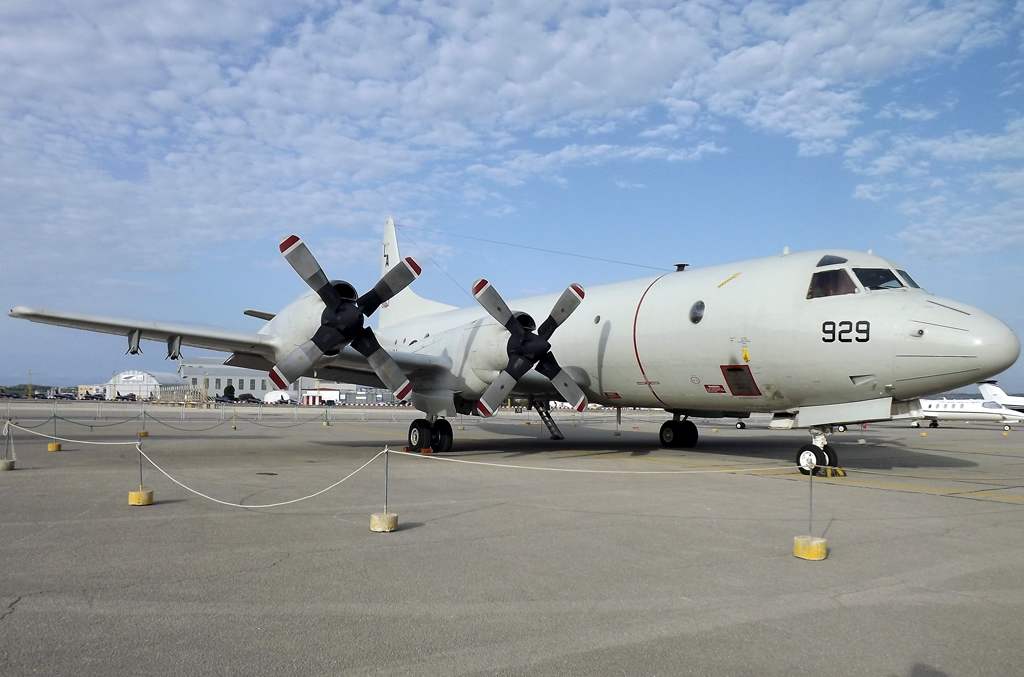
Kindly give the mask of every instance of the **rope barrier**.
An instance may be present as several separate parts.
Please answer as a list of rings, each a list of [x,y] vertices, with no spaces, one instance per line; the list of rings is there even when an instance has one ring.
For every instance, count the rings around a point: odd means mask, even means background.
[[[91,429],[96,428],[100,428],[111,427],[124,424],[133,421],[138,420],[139,416],[134,417],[115,422],[98,424],[99,423],[88,424],[66,418],[62,416],[55,417],[59,420],[83,427],[87,427]]]
[[[38,432],[34,430],[17,425],[7,420],[1,433],[7,436],[9,427],[26,432],[30,434],[59,441],[74,443],[100,446],[109,445],[137,445],[136,441],[120,442],[101,442],[81,440],[60,437]]]
[[[640,475],[675,475],[729,473],[736,473],[769,470],[791,470],[798,466],[793,465],[777,466],[764,466],[749,468],[708,469],[684,470],[672,471],[668,470],[660,471],[599,470],[595,469],[561,468],[516,465],[477,461],[411,453],[392,450],[388,453],[422,459],[510,469],[591,474]]]
[[[242,504],[230,502],[215,498],[190,487],[172,476],[148,456],[141,448],[141,444],[136,443],[136,448],[139,454],[157,470],[175,484],[193,494],[200,497],[225,506],[249,509],[273,508],[296,503],[317,497],[333,489],[346,481],[367,467],[380,456],[390,452],[387,448],[379,452],[355,470],[336,482],[314,493],[298,498],[280,502],[267,504]]]
[[[147,415],[147,419],[158,423],[170,429],[183,432],[203,432],[215,429],[224,425],[228,422],[225,421],[220,421],[211,426],[200,428],[188,428],[176,426],[154,417],[150,415]]]

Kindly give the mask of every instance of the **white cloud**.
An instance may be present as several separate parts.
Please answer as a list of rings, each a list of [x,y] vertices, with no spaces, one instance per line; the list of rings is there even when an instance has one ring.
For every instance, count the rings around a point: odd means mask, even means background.
[[[185,265],[192,245],[268,236],[297,223],[310,228],[375,226],[388,211],[427,219],[445,199],[503,212],[510,200],[500,192],[536,179],[563,181],[566,168],[620,163],[693,161],[726,151],[719,135],[736,123],[793,139],[803,156],[835,152],[862,121],[865,89],[894,75],[974,50],[1005,35],[1000,5],[988,1],[941,6],[917,0],[815,0],[796,6],[757,2],[744,6],[705,2],[623,7],[604,2],[453,5],[438,1],[420,3],[216,2],[135,3],[101,0],[90,4],[4,3],[0,10],[0,216],[8,238],[30,254],[11,264],[23,267],[57,257],[69,267],[136,251],[163,266]],[[942,160],[972,153],[994,160],[1017,157],[983,135],[967,132],[940,145],[894,146],[889,160],[847,145],[847,161],[872,162],[878,174],[912,170],[922,158]],[[607,143],[584,143],[589,134]]]
[[[876,116],[879,119],[898,119],[910,121],[928,121],[934,119],[939,115],[938,111],[921,106],[901,106],[891,101],[883,107]]]

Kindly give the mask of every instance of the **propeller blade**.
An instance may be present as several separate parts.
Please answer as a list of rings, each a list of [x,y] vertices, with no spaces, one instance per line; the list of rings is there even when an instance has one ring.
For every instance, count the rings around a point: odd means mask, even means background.
[[[556,328],[562,324],[579,306],[585,295],[583,287],[577,283],[573,283],[563,292],[552,309],[547,319],[543,322],[538,330],[538,335],[546,340],[550,338]]]
[[[363,314],[368,317],[374,313],[382,303],[385,303],[405,288],[421,274],[423,268],[411,257],[405,257],[402,262],[405,265],[398,265],[391,268],[376,284],[371,290],[359,298],[357,303]]]
[[[334,326],[326,325],[321,325],[310,340],[297,347],[273,368],[269,374],[273,382],[281,389],[287,389],[289,383],[293,382],[306,373],[327,353],[337,350],[347,342],[344,335]]]
[[[514,326],[519,327],[513,315],[497,290],[485,279],[481,278],[476,281],[472,287],[473,295],[483,308],[496,320],[512,332]]]
[[[476,409],[483,417],[489,417],[493,415],[496,410],[506,398],[510,395],[518,380],[518,379],[503,369],[497,377],[488,387],[481,396],[476,405]]]
[[[371,328],[364,327],[360,333],[352,342],[352,347],[366,357],[370,366],[387,388],[391,390],[397,400],[406,401],[412,391],[412,385],[399,366],[386,350],[382,348]]]
[[[582,390],[572,377],[560,366],[552,354],[548,351],[538,362],[535,369],[548,378],[562,397],[576,410],[581,412],[587,407],[587,399]]]
[[[313,289],[328,307],[334,307],[340,299],[319,264],[306,245],[298,236],[293,234],[286,238],[280,243],[279,248],[284,257],[292,267],[311,289]]]
[[[271,379],[279,389],[286,390],[290,384],[309,371],[318,360],[323,357],[324,353],[313,340],[309,340],[294,349],[283,359],[273,367],[269,373]]]

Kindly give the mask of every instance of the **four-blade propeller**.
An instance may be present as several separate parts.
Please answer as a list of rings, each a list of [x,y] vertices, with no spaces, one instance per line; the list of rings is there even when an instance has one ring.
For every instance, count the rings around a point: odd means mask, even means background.
[[[523,313],[514,315],[496,289],[485,279],[479,279],[473,286],[473,295],[485,310],[509,331],[510,337],[507,345],[508,363],[482,395],[476,406],[477,412],[486,417],[491,416],[503,400],[507,398],[521,378],[532,368],[547,377],[566,401],[579,412],[586,408],[587,402],[586,396],[572,377],[560,366],[551,352],[549,340],[556,328],[562,324],[582,302],[585,292],[579,284],[571,284],[562,294],[547,318],[538,329],[530,316]]]
[[[324,355],[335,354],[349,344],[366,358],[372,369],[399,400],[405,400],[412,390],[411,384],[395,361],[381,346],[370,327],[364,326],[364,320],[418,277],[422,269],[413,258],[407,257],[383,276],[371,290],[359,297],[350,283],[339,281],[330,281],[303,241],[296,235],[291,235],[280,243],[280,250],[285,259],[322,300],[325,308],[321,316],[321,324],[310,340],[297,347],[274,366],[269,375],[277,386],[283,389],[311,369]]]

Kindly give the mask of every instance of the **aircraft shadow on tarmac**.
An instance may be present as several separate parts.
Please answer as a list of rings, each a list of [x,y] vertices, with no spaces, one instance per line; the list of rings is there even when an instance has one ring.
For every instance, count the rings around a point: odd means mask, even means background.
[[[703,428],[700,442],[695,449],[661,449],[655,436],[652,432],[622,431],[620,436],[614,436],[612,431],[563,426],[566,440],[550,440],[542,424],[534,426],[484,423],[456,433],[455,448],[445,456],[456,457],[463,455],[492,455],[507,460],[554,452],[575,452],[572,457],[581,458],[628,453],[632,456],[644,456],[652,454],[693,456],[703,454],[748,459],[752,461],[776,460],[783,464],[794,462],[796,449],[806,442],[801,438],[788,435],[772,439],[773,433],[767,430],[753,432],[753,436],[718,436]],[[945,455],[928,453],[909,448],[904,441],[873,435],[865,445],[857,444],[858,437],[854,434],[833,436],[831,443],[839,450],[842,465],[848,469],[885,470],[923,468],[966,468],[978,466],[974,462]],[[353,447],[381,446],[381,440],[316,441],[327,446]],[[474,428],[501,436],[482,439],[473,437]],[[400,449],[404,445],[395,442],[391,447]]]

